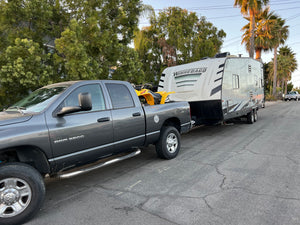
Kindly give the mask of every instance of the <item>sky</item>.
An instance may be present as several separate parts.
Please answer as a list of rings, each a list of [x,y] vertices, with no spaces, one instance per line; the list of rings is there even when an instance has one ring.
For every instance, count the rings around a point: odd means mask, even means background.
[[[189,11],[197,13],[198,17],[205,16],[207,21],[212,22],[214,26],[225,31],[227,35],[222,45],[221,52],[230,52],[231,55],[235,55],[242,54],[243,57],[248,57],[249,55],[246,51],[245,46],[241,44],[241,37],[242,35],[241,28],[249,22],[243,18],[240,12],[240,8],[233,7],[235,0],[169,0],[143,0],[143,4],[150,5],[154,8],[155,12],[158,13],[165,8],[175,6],[186,9]],[[277,15],[286,20],[286,23],[289,27],[289,37],[285,44],[289,46],[296,55],[296,57],[298,64],[298,70],[292,74],[292,82],[295,87],[300,87],[300,0],[270,0],[269,4],[271,11],[274,11]],[[273,52],[262,52],[262,59],[264,63],[270,62],[273,57]],[[149,25],[149,20],[145,17],[140,18],[140,27]]]

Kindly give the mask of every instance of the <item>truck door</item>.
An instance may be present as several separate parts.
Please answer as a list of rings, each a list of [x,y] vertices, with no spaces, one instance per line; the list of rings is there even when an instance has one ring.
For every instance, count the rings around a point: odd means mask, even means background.
[[[112,112],[114,136],[115,152],[120,152],[127,148],[135,146],[140,146],[144,144],[145,136],[145,122],[144,113],[141,104],[136,104],[133,99],[132,94],[126,85],[117,83],[106,83],[105,85],[107,89],[111,99],[112,105]]]
[[[50,159],[57,163],[58,169],[61,167],[66,168],[66,167],[88,162],[113,153],[113,133],[111,112],[107,108],[102,90],[100,84],[95,83],[81,86],[71,92],[62,102],[59,107],[60,108],[70,106],[78,106],[78,94],[89,92],[92,98],[92,110],[67,114],[61,117],[54,115],[46,117],[53,151],[53,159]]]

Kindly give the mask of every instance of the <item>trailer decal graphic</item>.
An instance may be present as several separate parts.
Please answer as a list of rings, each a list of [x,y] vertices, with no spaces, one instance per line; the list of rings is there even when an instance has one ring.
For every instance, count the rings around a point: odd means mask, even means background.
[[[194,84],[185,84],[181,85],[176,86],[178,87],[189,86],[194,86]]]
[[[184,70],[178,71],[173,73],[173,74],[176,80],[177,76],[178,77],[190,75],[199,75],[199,77],[202,73],[206,72],[207,68],[208,67],[203,67],[199,68],[185,69]]]
[[[234,104],[230,106],[225,106],[224,110],[223,108],[224,113],[230,113],[230,111],[238,104]]]
[[[198,80],[182,80],[184,81],[179,81],[175,83],[177,84],[182,83],[195,82]]]
[[[232,111],[236,111],[239,107],[241,104],[240,102],[235,109]]]
[[[216,88],[212,89],[211,93],[210,97],[211,96],[222,90],[222,85],[217,86]]]
[[[220,78],[219,78],[213,81],[216,82],[223,79],[221,76]]]

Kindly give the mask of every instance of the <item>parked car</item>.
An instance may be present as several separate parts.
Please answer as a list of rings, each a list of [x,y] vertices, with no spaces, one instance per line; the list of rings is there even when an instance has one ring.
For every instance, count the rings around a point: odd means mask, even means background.
[[[140,153],[139,146],[145,146],[149,144],[155,144],[157,154],[160,158],[169,159],[176,157],[180,149],[180,133],[186,133],[191,127],[190,109],[188,102],[177,102],[147,106],[142,106],[134,89],[128,82],[104,80],[102,81],[75,81],[53,84],[42,88],[32,93],[27,97],[0,113],[0,225],[20,224],[28,220],[37,213],[41,206],[45,195],[45,187],[43,177],[47,175],[65,178],[86,172],[136,155]],[[94,163],[101,159],[99,163]],[[90,164],[89,168],[86,164]]]
[[[284,96],[284,99],[285,101],[290,100],[288,101],[293,100],[298,101],[300,98],[300,94],[296,91],[292,91],[290,92]]]

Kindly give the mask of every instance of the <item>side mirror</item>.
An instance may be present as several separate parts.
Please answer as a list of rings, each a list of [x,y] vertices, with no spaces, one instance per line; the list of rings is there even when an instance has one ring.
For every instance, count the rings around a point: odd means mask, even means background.
[[[90,93],[81,93],[78,95],[79,105],[81,107],[82,111],[88,111],[92,109],[92,101]]]
[[[92,109],[92,104],[91,95],[88,93],[80,93],[78,96],[78,98],[79,106],[72,106],[64,107],[55,115],[60,116],[62,116],[66,114],[82,111],[88,111]]]

